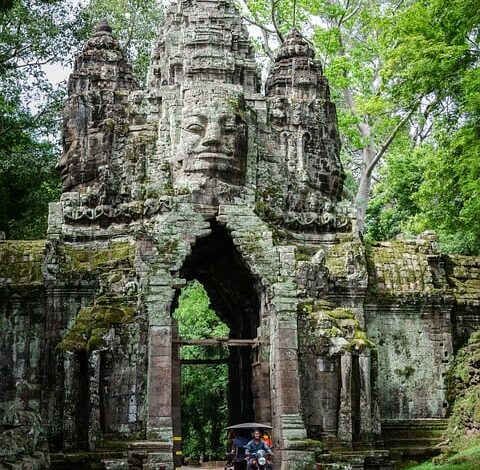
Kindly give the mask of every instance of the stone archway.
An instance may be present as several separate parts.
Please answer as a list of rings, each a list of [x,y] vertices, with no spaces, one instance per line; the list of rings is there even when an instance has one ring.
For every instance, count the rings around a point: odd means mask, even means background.
[[[211,305],[221,319],[230,329],[230,340],[252,340],[257,339],[258,343],[246,341],[244,345],[238,342],[228,343],[230,357],[228,397],[229,421],[232,424],[249,421],[260,420],[271,422],[270,405],[269,368],[268,361],[264,362],[258,360],[266,346],[259,336],[259,327],[262,321],[260,314],[259,286],[244,263],[225,228],[212,220],[211,227],[211,234],[206,237],[198,239],[184,265],[180,275],[188,281],[196,279],[205,287],[211,301]],[[174,406],[177,399],[173,397]]]

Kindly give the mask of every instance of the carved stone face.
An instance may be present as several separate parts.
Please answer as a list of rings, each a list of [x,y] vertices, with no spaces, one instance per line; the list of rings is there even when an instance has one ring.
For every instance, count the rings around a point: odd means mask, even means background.
[[[184,99],[180,137],[180,141],[173,159],[173,170],[175,182],[180,185],[192,182],[201,182],[207,178],[214,178],[225,183],[236,185],[244,184],[246,163],[246,127],[242,117],[244,112],[244,107],[241,98],[224,91],[219,92],[212,90],[210,94],[203,90],[186,91]]]
[[[61,179],[63,192],[78,190],[88,184],[90,184],[98,179],[98,167],[104,163],[102,153],[98,151],[98,145],[103,139],[103,135],[88,135],[88,108],[80,98],[77,97],[71,102],[68,114],[64,117],[63,134],[63,153],[57,166]],[[88,146],[92,151],[86,150]]]

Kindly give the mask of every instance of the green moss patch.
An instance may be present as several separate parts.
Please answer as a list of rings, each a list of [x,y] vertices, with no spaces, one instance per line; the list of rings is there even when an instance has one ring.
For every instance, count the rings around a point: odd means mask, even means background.
[[[81,308],[78,313],[73,324],[69,329],[61,342],[57,346],[60,350],[69,351],[79,351],[81,350],[90,351],[98,349],[105,345],[104,337],[113,325],[125,324],[133,321],[135,309],[132,306],[122,303],[123,297],[104,296],[97,299],[94,306]]]
[[[408,468],[411,470],[480,470],[480,443],[478,443],[467,449],[457,453],[448,453],[435,458],[428,462]]]
[[[62,265],[62,270],[67,273],[78,273],[94,271],[102,272],[113,268],[122,266],[129,267],[133,266],[134,257],[135,255],[134,246],[127,242],[114,242],[107,246],[96,248],[77,248],[66,246],[60,247],[60,252],[64,258],[64,262]]]
[[[447,397],[452,406],[447,431],[447,436],[450,441],[450,449],[455,450],[460,450],[471,443],[472,439],[480,439],[480,329],[472,334],[466,346],[458,352],[456,356],[447,378]]]
[[[349,309],[337,307],[329,302],[322,301],[316,302],[306,302],[299,304],[298,309],[299,315],[305,315],[309,317],[309,322],[311,326],[311,335],[316,337],[331,338],[345,338],[345,344],[342,349],[351,350],[361,350],[366,348],[375,349],[375,344],[369,340],[366,333],[360,326],[360,324],[354,312]]]
[[[45,245],[45,241],[9,241],[0,241],[0,285],[40,285],[42,282],[42,265],[44,257]]]

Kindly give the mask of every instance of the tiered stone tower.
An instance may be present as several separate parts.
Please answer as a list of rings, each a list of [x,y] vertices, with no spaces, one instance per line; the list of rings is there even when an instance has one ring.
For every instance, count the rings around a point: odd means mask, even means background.
[[[334,104],[330,101],[328,84],[308,42],[294,29],[281,46],[262,95],[251,44],[232,0],[180,0],[168,9],[153,51],[146,89],[139,89],[110,27],[102,22],[76,60],[64,113],[63,152],[59,165],[64,190],[60,202],[51,204],[47,242],[0,242],[1,352],[5,359],[0,400],[2,418],[41,415],[56,469],[79,460],[103,461],[103,467],[153,470],[178,466],[181,437],[179,336],[172,316],[181,287],[194,278],[204,284],[217,314],[230,326],[229,409],[231,423],[257,420],[274,426],[275,467],[283,469],[313,469],[316,463],[352,462],[358,469],[391,468],[389,452],[377,449],[401,445],[396,455],[418,452],[418,443],[405,440],[405,431],[441,429],[446,415],[445,376],[453,353],[480,323],[477,259],[440,256],[431,233],[422,240],[365,246],[356,233],[349,203],[342,200],[344,175],[339,157],[340,146]],[[435,442],[422,440],[425,450]]]

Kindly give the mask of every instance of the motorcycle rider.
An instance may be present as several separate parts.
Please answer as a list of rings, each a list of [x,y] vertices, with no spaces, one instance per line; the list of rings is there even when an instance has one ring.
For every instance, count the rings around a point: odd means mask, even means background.
[[[253,439],[249,441],[245,448],[245,452],[247,460],[247,470],[252,470],[253,466],[253,461],[256,459],[251,455],[256,454],[256,451],[263,450],[266,452],[268,456],[272,456],[272,452],[270,448],[261,438],[261,433],[259,429],[255,429],[253,435]],[[271,464],[267,466],[271,469]]]

